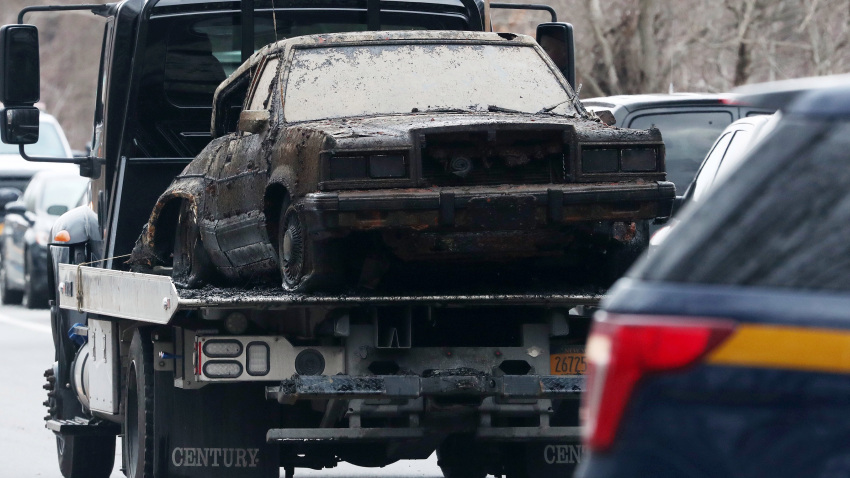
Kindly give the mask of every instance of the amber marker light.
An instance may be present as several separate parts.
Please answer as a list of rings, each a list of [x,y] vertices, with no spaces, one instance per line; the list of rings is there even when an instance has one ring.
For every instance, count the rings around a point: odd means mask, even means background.
[[[65,230],[61,230],[55,235],[54,240],[56,242],[70,242],[71,238],[69,232]]]

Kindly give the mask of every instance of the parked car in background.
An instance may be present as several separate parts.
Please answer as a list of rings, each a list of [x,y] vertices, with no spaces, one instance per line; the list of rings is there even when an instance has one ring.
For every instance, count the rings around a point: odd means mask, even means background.
[[[2,238],[3,257],[0,266],[0,300],[5,304],[22,303],[29,308],[46,307],[48,299],[47,282],[47,265],[48,243],[52,241],[50,234],[51,228],[58,217],[70,209],[77,206],[88,190],[89,180],[74,173],[59,171],[41,171],[34,175],[21,200],[6,204],[6,215]]]
[[[733,94],[711,94],[677,93],[673,94],[624,95],[590,98],[582,101],[585,107],[599,116],[608,124],[626,128],[645,129],[655,126],[660,130],[666,147],[666,157],[667,179],[675,184],[678,193],[682,194],[694,178],[703,159],[720,133],[735,120],[746,117],[773,113],[775,109],[738,104]]]
[[[811,90],[784,108],[775,128],[722,183],[709,188],[706,197],[681,211],[679,224],[654,254],[642,258],[612,289],[593,325],[586,349],[589,374],[584,404],[585,440],[589,452],[577,477],[748,477],[849,476],[847,445],[850,428],[847,400],[850,384],[850,243],[847,239],[850,210],[850,82],[843,86]],[[746,100],[753,105],[766,104],[758,94]]]
[[[35,173],[42,170],[58,170],[78,173],[78,167],[74,165],[42,162],[30,162],[20,157],[18,145],[0,143],[0,188],[11,187],[23,191]],[[39,157],[60,157],[69,158],[74,155],[61,127],[55,118],[47,113],[41,112],[39,124],[39,139],[37,143],[31,145],[27,145],[25,150],[28,155]]]
[[[772,115],[760,115],[743,118],[734,122],[722,132],[703,161],[696,176],[684,193],[676,199],[675,210],[679,209],[686,204],[703,200],[711,189],[722,183],[740,164],[749,151],[754,147],[774,128],[781,118],[781,113],[777,112]],[[653,234],[650,240],[650,251],[654,252],[679,222],[676,217],[672,217],[667,223]]]

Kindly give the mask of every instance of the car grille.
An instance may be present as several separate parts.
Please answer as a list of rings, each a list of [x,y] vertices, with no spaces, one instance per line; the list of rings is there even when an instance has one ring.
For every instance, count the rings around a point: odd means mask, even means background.
[[[432,186],[438,186],[543,184],[563,181],[567,168],[562,131],[558,130],[528,131],[520,130],[499,130],[494,131],[455,131],[426,134],[422,154],[422,178]]]

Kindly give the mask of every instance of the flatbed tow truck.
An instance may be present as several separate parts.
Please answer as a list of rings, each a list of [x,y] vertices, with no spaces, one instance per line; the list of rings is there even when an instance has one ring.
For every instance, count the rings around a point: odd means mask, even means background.
[[[46,372],[46,427],[56,434],[59,466],[66,478],[110,476],[117,436],[123,437],[122,469],[128,477],[278,477],[282,467],[290,478],[298,467],[321,469],[342,461],[376,468],[403,459],[423,459],[435,452],[445,477],[524,476],[568,476],[581,458],[578,400],[584,387],[584,347],[592,311],[604,290],[429,292],[399,295],[368,294],[302,295],[262,286],[178,288],[170,276],[129,271],[121,256],[131,251],[154,203],[175,176],[211,141],[212,98],[217,86],[258,48],[283,36],[355,30],[418,29],[488,31],[490,8],[549,9],[554,23],[542,24],[537,33],[555,39],[554,62],[572,87],[575,82],[572,26],[556,22],[551,7],[483,3],[472,0],[287,0],[225,1],[127,0],[113,4],[28,8],[0,33],[0,86],[3,142],[19,144],[21,153],[32,161],[75,162],[92,181],[92,206],[69,211],[55,223],[48,281],[56,295],[50,306],[56,361]],[[39,85],[37,29],[22,22],[26,13],[86,9],[106,19],[90,158],[29,158],[24,146],[37,140]],[[663,148],[654,173],[663,178]]]

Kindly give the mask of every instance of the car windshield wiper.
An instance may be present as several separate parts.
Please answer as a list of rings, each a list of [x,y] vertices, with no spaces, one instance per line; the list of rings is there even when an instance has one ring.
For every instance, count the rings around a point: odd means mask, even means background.
[[[494,112],[513,113],[526,114],[528,113],[522,111],[511,109],[501,107],[494,105],[488,105],[487,110],[489,112]]]
[[[470,109],[456,108],[442,108],[424,109],[414,108],[410,111],[414,113],[419,112],[427,112],[450,113],[468,113],[474,111]]]
[[[548,113],[550,112],[559,106],[571,101],[573,99],[569,98],[565,100],[564,100],[553,105],[549,106],[543,108],[535,114]]]

